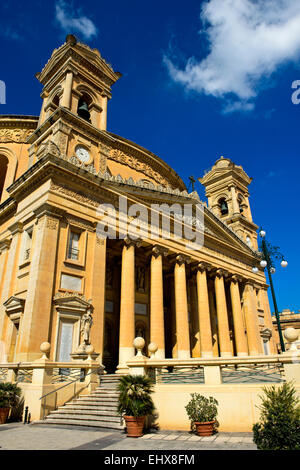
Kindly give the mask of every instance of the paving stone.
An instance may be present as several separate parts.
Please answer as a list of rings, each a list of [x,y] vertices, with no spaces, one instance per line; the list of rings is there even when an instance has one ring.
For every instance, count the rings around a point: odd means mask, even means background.
[[[178,436],[179,438],[179,434],[175,435],[177,434],[171,434],[167,436],[163,439],[166,440],[176,440],[177,438]]]
[[[216,437],[215,435],[211,436],[204,436],[202,437],[202,441],[213,441],[217,438]]]
[[[203,437],[201,436],[193,436],[189,438],[188,441],[188,442],[193,441],[199,441],[203,439]]]

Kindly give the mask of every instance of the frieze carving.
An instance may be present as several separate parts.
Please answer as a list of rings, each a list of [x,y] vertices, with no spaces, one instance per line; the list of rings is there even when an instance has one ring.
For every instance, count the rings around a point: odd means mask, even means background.
[[[95,174],[97,173],[93,164],[86,165],[86,164],[82,162],[75,156],[75,155],[71,157],[69,161],[73,164],[77,166],[78,167],[90,172],[90,173]]]
[[[58,220],[52,219],[47,217],[46,222],[46,228],[48,228],[52,230],[56,230],[58,227]]]
[[[0,129],[0,142],[3,143],[8,143],[12,142],[17,143],[25,143],[28,138],[34,131],[35,130],[29,129],[30,130],[26,129],[27,130],[21,129]]]
[[[90,196],[87,196],[83,194],[69,189],[64,186],[57,185],[52,183],[51,186],[51,190],[52,190],[66,196],[70,197],[78,202],[90,205],[96,208],[98,207],[101,202],[101,201],[97,199]]]
[[[85,302],[89,304],[93,303],[92,302],[92,299],[86,299],[86,297],[82,294],[71,292],[59,292],[54,295],[53,300],[58,300],[64,298],[72,298],[74,297],[84,301]]]
[[[142,162],[133,156],[129,155],[118,149],[111,150],[109,158],[119,163],[126,165],[135,170],[140,172],[153,179],[157,182],[163,185],[169,184],[164,177],[163,177],[157,172],[151,168],[151,166],[144,162]]]
[[[61,154],[59,148],[53,141],[49,140],[41,144],[41,145],[37,152],[37,158],[40,159],[45,155],[48,154],[55,155],[53,156],[59,157]]]

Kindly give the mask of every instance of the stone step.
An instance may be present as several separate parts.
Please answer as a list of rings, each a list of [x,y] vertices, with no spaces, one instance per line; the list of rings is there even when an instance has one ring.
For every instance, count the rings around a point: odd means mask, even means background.
[[[103,411],[100,414],[99,411],[89,410],[80,410],[76,409],[74,410],[67,408],[69,409],[58,408],[60,409],[52,411],[50,415],[51,417],[59,415],[67,415],[69,416],[74,415],[82,417],[86,419],[87,419],[88,416],[93,416],[94,419],[107,420],[105,419],[110,420],[114,422],[119,422],[120,420],[120,416],[116,414],[114,414],[110,411],[107,412]]]
[[[47,424],[64,425],[69,425],[84,426],[93,427],[106,428],[118,430],[123,430],[124,426],[115,423],[109,422],[105,422],[95,421],[91,420],[87,421],[79,419],[73,419],[75,418],[69,419],[59,419],[47,418],[46,420]],[[43,424],[45,424],[45,421],[43,421]]]
[[[79,397],[73,401],[76,403],[81,403],[82,401],[87,402],[104,403],[102,404],[111,403],[117,404],[118,403],[118,399],[117,398],[101,397],[93,397],[88,396],[84,397]]]
[[[105,404],[93,403],[90,402],[86,403],[79,403],[69,402],[62,406],[65,408],[66,407],[82,408],[84,407],[92,409],[97,409],[101,410],[102,409],[107,410],[105,409],[117,410],[117,404],[113,404],[109,403]]]
[[[81,411],[88,411],[92,413],[97,413],[100,415],[102,415],[119,416],[117,413],[117,408],[105,407],[100,407],[82,406],[78,406],[70,404],[69,406],[62,406],[58,408],[59,409],[57,410],[69,412],[68,411],[72,412]]]
[[[120,417],[102,416],[100,416],[96,414],[88,414],[66,413],[62,413],[57,410],[56,410],[46,417],[46,420],[51,419],[79,419],[83,421],[88,421],[90,420],[108,423],[120,424]]]

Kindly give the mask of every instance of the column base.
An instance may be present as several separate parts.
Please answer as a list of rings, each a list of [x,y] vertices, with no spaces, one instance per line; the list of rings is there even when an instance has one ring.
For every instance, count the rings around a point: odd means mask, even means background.
[[[237,357],[248,357],[248,353],[244,352],[239,352],[238,354],[237,352]]]
[[[233,354],[230,352],[222,352],[221,355],[221,357],[227,358],[225,357],[229,358],[233,357]]]
[[[213,352],[211,351],[203,352],[205,351],[201,352],[201,358],[212,358],[213,356]]]
[[[190,351],[180,350],[178,352],[178,357],[176,358],[181,359],[189,359],[191,358]]]

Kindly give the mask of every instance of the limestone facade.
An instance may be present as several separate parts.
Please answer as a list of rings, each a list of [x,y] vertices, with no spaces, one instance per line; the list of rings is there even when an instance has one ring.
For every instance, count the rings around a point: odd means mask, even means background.
[[[91,315],[92,319],[87,341],[92,344],[99,359],[108,371],[126,372],[126,361],[134,355],[133,338],[143,336],[146,342],[145,355],[150,341],[158,345],[157,358],[172,358],[262,355],[277,353],[264,273],[261,268],[255,275],[251,268],[259,265],[260,255],[257,251],[256,228],[250,211],[248,185],[251,180],[243,170],[228,159],[219,159],[211,171],[200,180],[206,187],[208,204],[201,202],[196,192],[188,193],[182,179],[159,157],[130,141],[107,131],[106,127],[108,103],[111,97],[111,87],[120,77],[97,51],[77,42],[70,34],[63,45],[55,51],[38,77],[43,86],[41,97],[43,101],[40,116],[0,116],[0,123],[0,228],[0,362],[32,361],[40,357],[40,344],[47,341],[51,344],[50,359],[56,361],[72,360],[72,356],[85,353],[80,348],[84,332],[84,315]],[[148,210],[152,204],[200,204],[204,214],[204,242],[201,249],[189,249],[184,239],[164,238],[161,230],[155,240],[149,236],[136,240],[129,237],[106,238],[99,236],[97,228],[100,220],[99,205],[110,204],[116,208],[118,222],[116,232],[121,235],[123,214],[119,206],[119,196],[126,196],[129,206],[138,203]],[[171,224],[174,230],[175,221],[172,217]]]

